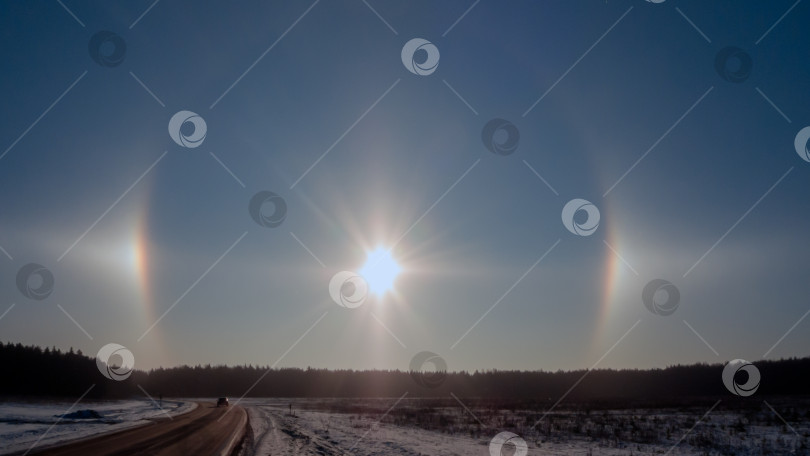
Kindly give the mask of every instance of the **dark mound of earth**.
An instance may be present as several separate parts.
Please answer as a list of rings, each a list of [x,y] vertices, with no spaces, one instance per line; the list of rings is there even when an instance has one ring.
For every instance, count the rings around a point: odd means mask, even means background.
[[[103,418],[101,414],[94,410],[88,409],[86,410],[81,410],[67,414],[59,415],[55,416],[65,419],[99,419]]]

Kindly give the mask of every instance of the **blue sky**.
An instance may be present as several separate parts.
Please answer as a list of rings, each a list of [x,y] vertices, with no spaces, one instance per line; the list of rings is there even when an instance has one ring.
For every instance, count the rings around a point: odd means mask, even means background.
[[[563,369],[599,367],[660,367],[673,364],[807,355],[809,294],[810,165],[794,151],[794,136],[810,122],[809,5],[794,2],[592,1],[472,2],[336,2],[174,3],[152,2],[2,3],[0,149],[0,247],[0,313],[0,340],[78,348],[92,355],[105,343],[119,343],[132,350],[138,367],[215,363],[312,367],[404,369],[419,350],[440,353],[451,369]],[[375,247],[388,248],[403,269],[392,291],[353,310],[339,307],[328,294],[329,279],[341,270],[358,271]],[[565,203],[577,197],[594,203],[602,216],[595,234],[580,237],[566,230],[560,216]],[[440,62],[432,75],[412,75],[401,62],[401,48],[412,38],[425,38],[440,50]],[[168,135],[169,118],[185,109],[204,118],[208,133],[199,148],[182,148]],[[27,299],[15,286],[17,271],[29,262],[44,265],[56,278],[52,293],[44,300]],[[494,155],[482,144],[481,131],[493,117],[511,121],[520,132],[519,148],[510,155]],[[247,210],[252,195],[267,190],[284,197],[288,214],[279,227],[257,225]],[[677,311],[665,317],[648,311],[640,295],[652,279],[667,279],[681,292]],[[114,68],[96,64],[87,49],[92,35],[103,30],[114,32],[127,44],[124,60]],[[744,50],[754,64],[743,82],[725,81],[715,69],[715,55],[730,45]]]

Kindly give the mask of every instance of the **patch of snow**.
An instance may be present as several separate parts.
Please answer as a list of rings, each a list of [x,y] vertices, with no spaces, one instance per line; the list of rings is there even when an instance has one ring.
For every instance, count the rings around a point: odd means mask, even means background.
[[[162,410],[149,400],[127,400],[123,401],[86,402],[75,405],[71,402],[9,402],[0,404],[0,455],[7,455],[24,452],[33,446],[40,448],[116,431],[147,423],[148,420],[165,419],[193,410],[197,405],[192,402],[163,400]]]
[[[393,412],[383,417],[385,410],[394,404],[395,399],[376,401],[373,407],[359,407],[360,412],[336,413],[327,400],[287,399],[246,399],[239,403],[248,411],[250,428],[240,456],[288,455],[321,456],[333,454],[415,456],[489,455],[489,440],[502,430],[496,425],[510,422],[528,446],[528,455],[602,455],[615,456],[651,454],[688,455],[717,455],[810,454],[807,447],[810,422],[793,423],[794,433],[775,418],[772,425],[746,425],[743,432],[732,429],[738,421],[745,418],[738,410],[717,410],[699,422],[705,410],[679,409],[636,409],[600,412],[586,415],[562,411],[553,414],[553,430],[548,434],[545,425],[533,428],[538,411],[472,410],[487,423],[494,423],[495,427],[481,426],[459,407],[436,408],[438,415],[450,419],[451,424],[443,424],[427,429],[415,425]],[[628,441],[613,436],[613,429],[648,429],[647,439]],[[421,414],[422,407],[416,402],[403,401],[395,408]],[[583,428],[575,433],[565,429],[575,421]],[[358,400],[352,405],[360,405],[364,400]]]

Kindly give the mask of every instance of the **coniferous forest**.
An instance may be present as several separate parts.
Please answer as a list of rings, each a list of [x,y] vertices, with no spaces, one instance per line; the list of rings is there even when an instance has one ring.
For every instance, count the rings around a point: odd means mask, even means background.
[[[0,397],[78,397],[92,386],[87,398],[108,399],[143,396],[142,388],[154,397],[197,397],[240,396],[249,390],[248,397],[397,397],[408,391],[409,397],[447,397],[451,392],[458,396],[541,402],[559,398],[584,376],[587,371],[489,371],[430,373],[379,370],[367,371],[285,368],[279,369],[250,365],[235,366],[203,365],[153,369],[149,371],[135,371],[124,381],[109,380],[100,373],[94,358],[72,349],[44,348],[11,343],[0,343]],[[630,405],[634,401],[652,401],[658,404],[682,404],[690,399],[712,396],[734,396],[726,390],[721,379],[723,364],[673,365],[664,369],[632,370],[599,369],[591,371],[567,397],[566,401],[616,401]],[[756,396],[810,396],[810,357],[753,362],[762,376]],[[421,381],[424,374],[430,381]]]

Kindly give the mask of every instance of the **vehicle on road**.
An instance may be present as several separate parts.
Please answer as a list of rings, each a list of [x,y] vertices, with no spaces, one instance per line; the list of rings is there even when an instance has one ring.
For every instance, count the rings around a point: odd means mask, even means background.
[[[217,401],[217,407],[223,406],[225,407],[229,406],[229,401],[227,397],[219,397]]]

